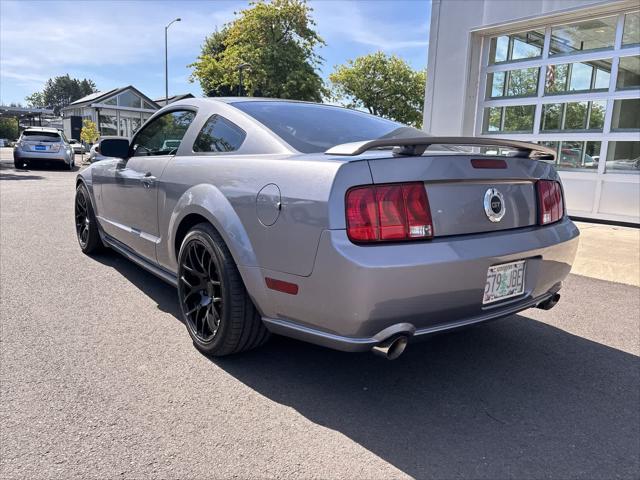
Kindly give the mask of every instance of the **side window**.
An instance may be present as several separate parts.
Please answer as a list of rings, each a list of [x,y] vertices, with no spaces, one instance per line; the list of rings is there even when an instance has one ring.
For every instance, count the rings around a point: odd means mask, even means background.
[[[193,152],[229,152],[238,150],[246,137],[246,133],[233,123],[218,115],[212,115],[207,121],[198,135],[194,143],[193,148]]]
[[[195,117],[195,113],[191,111],[172,111],[166,113],[155,119],[143,128],[135,137],[133,144],[133,156],[166,155],[173,155],[177,150],[189,126]]]

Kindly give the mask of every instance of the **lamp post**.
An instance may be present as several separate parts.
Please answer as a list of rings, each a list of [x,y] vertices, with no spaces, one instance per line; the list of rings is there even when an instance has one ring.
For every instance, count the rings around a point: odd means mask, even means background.
[[[181,21],[181,18],[178,17],[165,26],[165,107],[168,102],[168,43],[167,39],[168,29],[173,23]]]
[[[238,66],[239,72],[239,77],[238,96],[240,97],[242,96],[243,90],[242,76],[243,70],[244,69],[246,68],[250,70],[251,66],[251,65],[247,63],[243,63]]]

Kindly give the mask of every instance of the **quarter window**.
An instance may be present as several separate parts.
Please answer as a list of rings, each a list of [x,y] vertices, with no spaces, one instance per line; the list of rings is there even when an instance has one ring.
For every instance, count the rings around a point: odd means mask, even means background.
[[[194,112],[181,110],[168,112],[156,118],[143,128],[135,138],[133,144],[133,156],[161,155],[172,155],[176,153],[187,130],[195,116]]]
[[[226,119],[218,115],[213,115],[207,121],[198,135],[194,143],[193,148],[193,152],[230,152],[238,150],[243,142],[246,136],[245,132],[234,124]]]

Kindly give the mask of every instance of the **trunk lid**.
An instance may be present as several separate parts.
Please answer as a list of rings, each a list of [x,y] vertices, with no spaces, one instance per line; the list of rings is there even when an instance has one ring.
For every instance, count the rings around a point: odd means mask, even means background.
[[[529,158],[507,157],[490,157],[481,155],[457,154],[436,154],[427,156],[405,156],[367,159],[369,164],[374,184],[420,181],[425,183],[432,217],[435,237],[497,231],[531,226],[537,223],[537,204],[535,181],[549,175],[552,166]],[[477,168],[472,165],[471,159],[498,159],[506,162],[506,168]]]

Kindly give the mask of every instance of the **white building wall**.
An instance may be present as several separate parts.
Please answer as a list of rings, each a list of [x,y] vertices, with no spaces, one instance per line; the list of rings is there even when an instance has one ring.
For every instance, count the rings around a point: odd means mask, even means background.
[[[432,6],[424,116],[424,130],[431,135],[478,135],[482,116],[478,104],[484,97],[484,82],[481,72],[486,63],[487,48],[483,48],[483,39],[496,34],[579,20],[638,8],[640,3],[633,0],[434,0]],[[596,172],[560,171],[565,188],[568,211],[572,215],[589,218],[640,223],[640,175],[605,174],[603,167]],[[528,140],[527,135],[501,135],[501,137]]]

